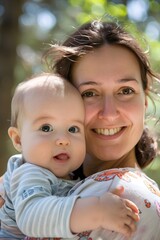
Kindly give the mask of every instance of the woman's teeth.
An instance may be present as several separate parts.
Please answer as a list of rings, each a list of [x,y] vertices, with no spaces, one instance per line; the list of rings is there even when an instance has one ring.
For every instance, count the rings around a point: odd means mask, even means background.
[[[119,127],[119,128],[106,129],[104,128],[95,129],[95,132],[102,135],[110,136],[115,134],[119,132],[122,128]]]

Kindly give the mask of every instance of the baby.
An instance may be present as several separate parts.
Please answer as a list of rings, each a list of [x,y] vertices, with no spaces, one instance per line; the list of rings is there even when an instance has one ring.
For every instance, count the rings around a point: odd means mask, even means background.
[[[84,126],[85,113],[83,101],[77,89],[68,82],[57,75],[47,73],[41,74],[19,84],[16,89],[12,100],[11,115],[11,126],[8,131],[10,137],[16,150],[23,154],[13,156],[9,159],[7,171],[4,176],[3,180],[6,193],[5,203],[0,210],[1,227],[0,238],[23,239],[26,235],[30,237],[62,237],[73,238],[79,233],[89,230],[94,230],[100,227],[119,232],[127,236],[135,230],[135,225],[130,223],[139,220],[137,207],[130,201],[126,199],[122,199],[118,196],[114,194],[106,192],[99,196],[94,196],[80,197],[80,194],[69,195],[69,192],[79,180],[75,178],[73,171],[80,167],[84,160],[86,152]],[[131,231],[127,233],[128,226],[130,226]]]

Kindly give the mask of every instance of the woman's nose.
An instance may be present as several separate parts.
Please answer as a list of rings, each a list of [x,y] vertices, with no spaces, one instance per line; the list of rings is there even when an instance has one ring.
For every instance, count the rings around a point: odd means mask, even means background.
[[[119,114],[118,107],[116,100],[112,97],[106,97],[101,104],[101,108],[99,112],[99,119],[105,119],[112,120],[118,117]]]
[[[70,144],[70,141],[67,137],[63,136],[64,137],[59,137],[56,141],[56,145],[59,146],[66,146]]]

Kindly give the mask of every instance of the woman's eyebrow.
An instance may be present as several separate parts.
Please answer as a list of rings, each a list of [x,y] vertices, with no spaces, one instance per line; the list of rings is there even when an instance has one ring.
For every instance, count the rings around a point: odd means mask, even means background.
[[[119,83],[134,82],[138,83],[139,85],[139,81],[136,79],[131,77],[127,77],[127,78],[118,79],[117,82]],[[92,81],[88,81],[80,83],[77,87],[79,87],[87,85],[101,85],[101,83],[97,82],[99,83]]]
[[[140,83],[139,82],[137,79],[130,77],[132,78],[123,78],[118,80],[119,83],[132,82]]]
[[[77,86],[80,87],[86,85],[99,85],[99,83],[92,81],[88,81],[81,83]]]

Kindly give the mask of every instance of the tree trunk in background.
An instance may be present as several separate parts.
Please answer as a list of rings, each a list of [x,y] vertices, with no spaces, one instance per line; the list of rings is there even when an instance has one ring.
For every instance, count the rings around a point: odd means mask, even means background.
[[[2,17],[2,21],[0,24],[0,175],[2,175],[5,171],[8,158],[10,155],[9,148],[9,144],[5,143],[10,142],[7,131],[10,123],[9,121],[10,117],[10,107],[12,88],[14,85],[14,70],[17,56],[16,53],[16,48],[18,40],[19,34],[19,30],[18,21],[23,1],[15,0],[4,0],[0,3],[4,6],[4,13]]]

